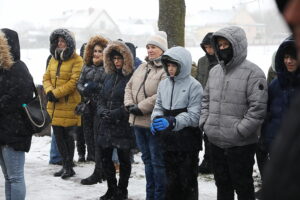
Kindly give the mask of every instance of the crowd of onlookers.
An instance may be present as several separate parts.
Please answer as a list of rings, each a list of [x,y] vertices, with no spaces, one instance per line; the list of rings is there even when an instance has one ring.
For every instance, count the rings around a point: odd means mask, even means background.
[[[237,26],[229,26],[206,34],[200,45],[206,55],[198,60],[197,65],[193,64],[191,54],[186,48],[178,46],[168,48],[167,34],[162,30],[152,35],[146,40],[147,56],[143,62],[136,56],[136,48],[133,43],[120,40],[113,41],[98,34],[92,37],[81,48],[79,56],[76,52],[76,44],[74,35],[70,30],[61,28],[54,30],[50,36],[50,54],[43,79],[43,87],[47,101],[46,109],[50,116],[53,133],[52,138],[50,163],[61,164],[62,168],[53,175],[65,179],[75,175],[74,162],[75,140],[79,157],[78,162],[93,161],[95,165],[93,173],[88,177],[81,180],[81,184],[90,185],[107,181],[107,192],[101,195],[100,200],[119,200],[128,199],[128,186],[135,149],[139,149],[145,167],[146,189],[145,200],[194,200],[202,197],[198,192],[197,174],[213,173],[217,189],[217,200],[234,200],[235,192],[239,200],[270,199],[299,199],[299,147],[298,143],[299,120],[298,113],[300,77],[299,61],[300,31],[299,0],[277,1],[279,9],[283,14],[293,33],[281,43],[272,58],[266,58],[273,62],[266,77],[261,68],[247,59],[247,40],[245,31]],[[3,28],[0,32],[0,162],[5,179],[5,195],[7,200],[25,200],[26,190],[24,175],[25,152],[30,150],[31,138],[33,134],[26,120],[21,105],[30,101],[35,90],[33,80],[26,66],[20,59],[20,47],[17,31]],[[262,179],[262,189],[255,192],[252,174],[255,161],[255,154]],[[199,166],[199,153],[202,149],[202,141],[204,141],[204,156]]]

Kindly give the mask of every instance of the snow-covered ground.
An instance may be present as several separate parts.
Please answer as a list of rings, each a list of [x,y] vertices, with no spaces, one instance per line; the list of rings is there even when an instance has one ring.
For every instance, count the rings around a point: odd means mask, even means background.
[[[76,171],[76,175],[68,180],[64,180],[59,177],[54,177],[53,173],[59,170],[62,166],[50,165],[48,164],[49,158],[49,153],[51,138],[47,136],[39,137],[34,136],[33,138],[30,152],[26,153],[25,172],[25,179],[27,190],[26,200],[72,200],[76,199],[85,200],[95,200],[97,199],[106,192],[107,188],[106,182],[95,184],[97,185],[85,186],[80,184],[80,180],[87,177],[93,172],[94,166],[94,162],[80,163],[76,163],[76,167],[73,169]],[[144,167],[139,153],[134,156],[135,162],[132,166],[132,171],[128,186],[129,198],[135,200],[141,200],[145,199],[145,184]],[[199,193],[199,199],[204,200],[216,200],[216,189],[212,175],[198,175]],[[4,187],[4,178],[2,173],[0,173],[0,200],[5,200]],[[254,176],[256,186],[258,183],[259,177],[257,171],[257,167],[255,166]],[[200,156],[201,160],[203,152],[200,152]],[[75,160],[77,160],[77,153],[75,153]]]
[[[61,178],[53,177],[53,173],[61,168],[59,166],[49,165],[48,163],[49,159],[50,137],[46,136],[44,137],[33,137],[32,146],[30,152],[26,154],[25,173],[25,178],[27,189],[27,199],[30,200],[72,200],[76,199],[91,200],[95,200],[97,199],[106,192],[106,182],[90,186],[84,186],[80,184],[80,180],[90,175],[93,171],[94,163],[76,163],[75,172],[76,170],[76,175],[68,180],[62,180]],[[49,49],[26,49],[21,52],[21,58],[27,65],[34,78],[36,83],[41,83],[43,74],[46,67],[46,60],[49,54]],[[132,176],[130,179],[128,190],[130,199],[139,200],[145,199],[145,185],[144,168],[139,153],[135,157],[136,163],[133,164],[132,169]],[[250,46],[248,49],[248,59],[260,66],[266,74],[271,63],[271,57],[277,46]],[[212,175],[198,175],[199,193],[199,199],[204,200],[216,200],[216,189]],[[199,48],[188,48],[190,51],[195,62],[203,55],[203,51]],[[5,199],[4,188],[4,181],[3,174],[0,172],[0,200]],[[137,56],[142,59],[146,56],[146,52],[145,48],[137,48]],[[255,186],[259,185],[259,176],[257,172],[257,166],[255,165],[254,175],[255,181]],[[199,156],[202,160],[202,151]],[[75,160],[77,160],[77,153],[75,156]]]

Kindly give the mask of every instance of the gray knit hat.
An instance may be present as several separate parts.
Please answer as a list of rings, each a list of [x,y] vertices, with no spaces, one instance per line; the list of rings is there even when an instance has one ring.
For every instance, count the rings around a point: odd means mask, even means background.
[[[166,32],[162,31],[160,31],[155,34],[149,37],[147,41],[146,45],[150,45],[148,44],[154,45],[158,47],[164,51],[165,52],[168,48],[167,36]]]

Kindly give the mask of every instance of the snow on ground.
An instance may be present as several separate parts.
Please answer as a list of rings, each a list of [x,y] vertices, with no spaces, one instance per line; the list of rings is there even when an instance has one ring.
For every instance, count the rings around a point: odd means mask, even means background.
[[[106,192],[107,188],[106,182],[95,184],[97,185],[85,186],[80,184],[80,180],[89,176],[93,172],[94,166],[94,162],[80,163],[76,162],[76,166],[74,168],[76,175],[68,180],[64,180],[59,177],[54,177],[53,173],[59,170],[62,166],[52,165],[48,165],[51,138],[47,136],[39,137],[34,136],[33,138],[30,152],[26,153],[25,172],[25,179],[27,190],[26,200],[73,200],[77,199],[84,200],[95,200],[97,199]],[[128,186],[129,198],[135,200],[141,200],[145,199],[145,185],[144,166],[141,160],[140,153],[135,155],[135,162],[132,166],[132,171]],[[212,175],[198,175],[199,200],[216,200],[216,189]],[[4,186],[4,178],[2,173],[0,173],[0,200],[5,199]],[[255,170],[253,175],[255,179],[255,185],[259,184],[259,177],[257,173],[257,168],[255,165]],[[200,156],[201,160],[203,152],[200,152]],[[75,160],[77,160],[77,153],[75,153]]]
[[[71,178],[68,180],[63,180],[58,177],[53,177],[53,173],[59,170],[61,166],[49,165],[48,163],[49,159],[50,141],[50,137],[47,136],[43,137],[33,137],[32,146],[30,152],[26,153],[25,174],[25,178],[27,189],[27,200],[72,200],[76,199],[89,200],[96,200],[107,191],[106,182],[90,186],[85,186],[80,184],[80,180],[89,176],[92,172],[94,167],[94,163],[76,163],[75,172],[76,170],[76,176]],[[42,80],[42,77],[46,67],[46,60],[49,54],[49,49],[26,49],[21,52],[21,58],[27,65],[34,78],[35,83],[41,84]],[[133,164],[132,169],[132,177],[130,178],[128,190],[129,190],[129,198],[136,200],[140,200],[145,199],[145,185],[144,168],[139,153],[135,157],[136,163]],[[266,74],[271,63],[271,56],[278,46],[250,46],[248,49],[248,59],[258,65]],[[202,175],[198,176],[199,192],[199,200],[216,200],[216,189],[212,175]],[[202,49],[196,47],[187,49],[192,53],[193,61],[197,62],[198,58],[204,55]],[[5,199],[4,188],[4,181],[3,174],[0,172],[0,200]],[[137,48],[137,54],[140,59],[144,59],[146,54],[146,48]],[[254,176],[256,188],[259,184],[259,175],[257,172],[257,167],[255,164]],[[198,158],[202,158],[203,151]],[[77,154],[75,154],[75,159],[77,159]]]

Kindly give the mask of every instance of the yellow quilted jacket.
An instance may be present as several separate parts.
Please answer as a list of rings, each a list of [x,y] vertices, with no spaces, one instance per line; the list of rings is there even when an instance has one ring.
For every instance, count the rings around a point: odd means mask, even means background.
[[[57,126],[67,127],[72,126],[81,126],[81,117],[75,114],[74,111],[77,104],[81,101],[81,97],[79,93],[76,88],[76,85],[80,75],[83,64],[83,61],[81,57],[75,53],[74,53],[71,58],[67,60],[62,62],[58,76],[56,78],[57,69],[60,62],[52,57],[48,65],[47,70],[43,77],[43,83],[44,89],[47,94],[50,90],[59,101],[55,103],[51,102],[47,102],[47,110],[49,114],[52,119],[52,125]]]

